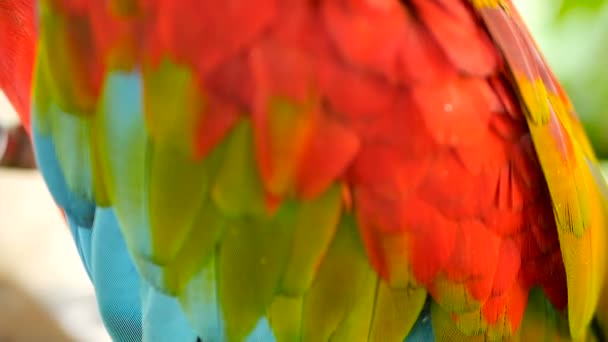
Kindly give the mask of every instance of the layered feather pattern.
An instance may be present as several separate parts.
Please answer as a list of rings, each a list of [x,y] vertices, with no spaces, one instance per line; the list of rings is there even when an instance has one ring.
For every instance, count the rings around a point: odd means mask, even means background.
[[[465,340],[593,339],[589,328],[604,286],[607,192],[595,157],[570,104],[509,1],[420,0],[224,1],[122,0],[42,0],[38,2],[38,32],[31,123],[39,162],[53,195],[73,226],[92,230],[93,251],[116,247],[138,273],[129,282],[141,287],[141,305],[127,314],[142,315],[141,328],[129,336],[134,339],[162,339],[162,332],[205,341],[342,341]],[[108,323],[117,339],[129,340],[120,324]],[[91,276],[99,290],[114,283],[95,273]],[[114,299],[107,291],[101,291],[100,302]],[[101,237],[104,230],[112,231],[113,239]],[[132,303],[132,294],[118,303]]]

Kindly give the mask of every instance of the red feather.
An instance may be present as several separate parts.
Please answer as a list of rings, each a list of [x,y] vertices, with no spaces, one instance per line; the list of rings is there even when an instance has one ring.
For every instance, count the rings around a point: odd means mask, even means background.
[[[29,0],[0,1],[0,88],[6,95],[17,111],[26,129],[30,131],[29,120],[31,86],[33,71],[36,35],[34,23],[34,0]]]

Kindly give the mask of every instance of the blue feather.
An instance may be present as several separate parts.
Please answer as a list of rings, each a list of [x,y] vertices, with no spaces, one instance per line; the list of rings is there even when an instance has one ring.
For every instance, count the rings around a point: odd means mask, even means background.
[[[91,227],[93,222],[96,207],[94,203],[85,197],[77,195],[69,190],[64,174],[57,159],[54,141],[51,136],[45,136],[39,133],[37,122],[36,115],[32,115],[32,132],[36,159],[44,179],[54,199],[74,221],[78,227]]]

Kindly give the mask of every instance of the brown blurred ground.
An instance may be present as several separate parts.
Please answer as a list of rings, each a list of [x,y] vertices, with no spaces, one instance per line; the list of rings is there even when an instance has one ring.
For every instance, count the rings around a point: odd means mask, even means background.
[[[0,122],[0,166],[16,167],[21,168],[35,168],[35,160],[32,147],[29,139],[23,127],[22,126],[4,127]]]
[[[34,170],[6,169],[0,167],[0,342],[9,341],[66,341],[68,336],[76,341],[91,342],[106,342],[110,340],[101,322],[97,309],[93,289],[79,258],[73,240],[38,171]],[[6,339],[11,336],[21,336],[20,338]],[[40,340],[37,336],[48,336]]]
[[[0,276],[0,341],[53,341],[60,342],[73,340],[67,334],[59,325],[56,320],[52,318],[47,310],[43,307],[38,302],[12,281],[4,277]]]

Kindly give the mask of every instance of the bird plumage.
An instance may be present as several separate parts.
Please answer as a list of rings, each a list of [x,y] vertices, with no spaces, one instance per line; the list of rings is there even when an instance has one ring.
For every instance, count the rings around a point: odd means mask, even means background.
[[[115,0],[111,1],[39,0],[37,30],[33,30],[33,6],[30,32],[37,32],[35,65],[26,59],[23,65],[34,70],[31,124],[39,164],[54,198],[66,214],[98,294],[101,311],[112,334],[117,340],[160,339],[167,333],[204,340],[344,340],[401,341],[407,338],[464,339],[474,337],[495,340],[536,337],[586,338],[604,285],[606,230],[606,187],[593,153],[571,105],[509,1],[448,0],[230,1]],[[26,121],[30,114],[20,98],[30,95],[27,74],[13,73],[0,68],[3,86],[16,76],[24,83],[7,92]],[[20,43],[4,38],[3,49]]]

